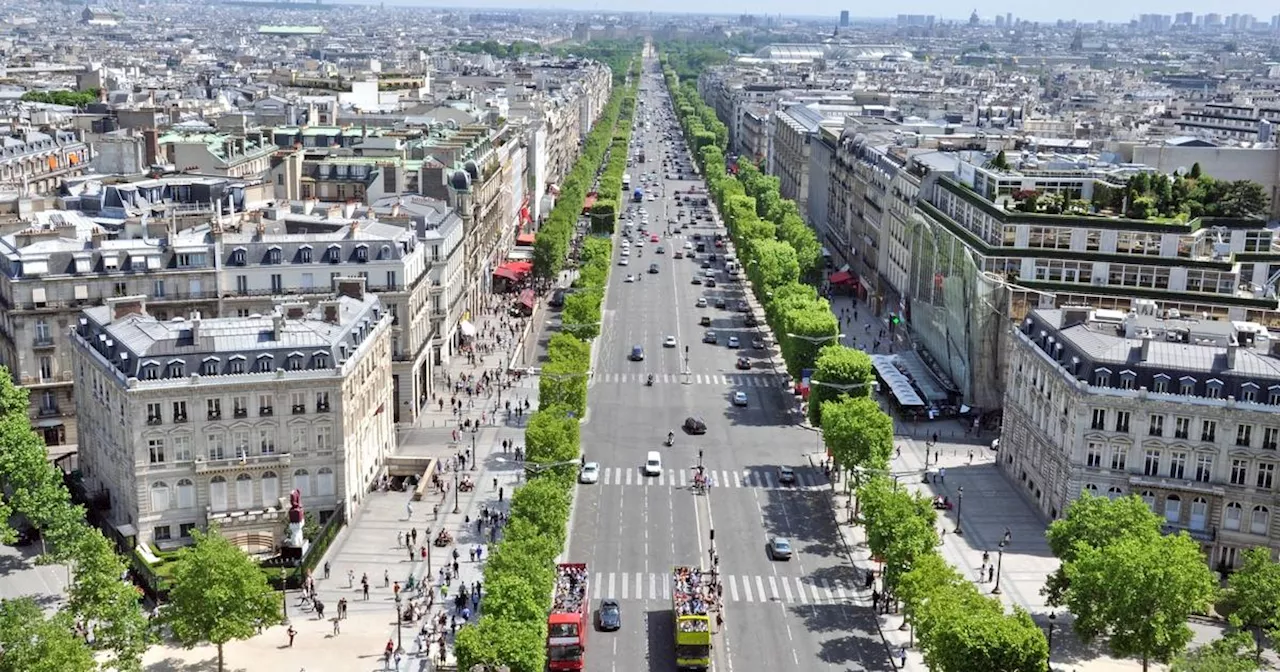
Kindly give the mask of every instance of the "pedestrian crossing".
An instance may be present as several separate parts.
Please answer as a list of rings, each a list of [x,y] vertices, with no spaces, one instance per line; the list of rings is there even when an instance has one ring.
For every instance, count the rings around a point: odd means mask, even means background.
[[[682,384],[725,385],[739,387],[766,388],[787,388],[787,378],[784,374],[771,373],[749,374],[717,374],[695,373],[686,374],[674,373],[654,373],[654,384]],[[648,373],[598,373],[593,378],[597,382],[624,384],[628,383],[643,384],[647,382]]]
[[[774,470],[750,469],[740,471],[707,469],[703,472],[707,475],[711,488],[746,488],[808,490],[822,490],[828,483],[824,475],[805,469],[799,469],[794,472],[795,484],[788,485],[779,483],[777,474]],[[638,467],[600,467],[598,485],[686,488],[693,485],[696,469],[667,469],[657,476],[645,476]]]
[[[792,604],[860,604],[868,600],[859,594],[855,586],[845,581],[816,578],[763,575],[741,575],[725,574],[720,577],[723,585],[722,600],[726,603],[753,603],[782,602]],[[591,595],[598,599],[670,601],[671,578],[669,574],[637,572],[594,572],[592,580]]]

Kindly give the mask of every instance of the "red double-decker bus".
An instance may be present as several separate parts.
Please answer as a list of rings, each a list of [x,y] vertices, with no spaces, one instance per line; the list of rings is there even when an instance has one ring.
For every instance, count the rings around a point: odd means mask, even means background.
[[[552,607],[548,617],[547,657],[549,670],[584,670],[586,642],[590,621],[589,613],[588,572],[586,563],[564,563],[556,566],[556,584]]]

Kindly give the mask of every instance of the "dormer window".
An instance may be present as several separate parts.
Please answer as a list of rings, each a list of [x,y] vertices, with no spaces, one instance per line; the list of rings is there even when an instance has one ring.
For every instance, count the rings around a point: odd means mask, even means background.
[[[302,246],[299,250],[299,263],[312,263],[312,246]]]
[[[318,352],[313,355],[313,368],[318,369],[325,369],[329,368],[329,357],[328,353],[322,352]]]
[[[1095,370],[1095,386],[1100,387],[1111,387],[1111,382],[1112,372],[1106,368],[1100,368]]]
[[[362,262],[368,262],[368,246],[363,244],[357,246],[355,250],[356,256],[357,261]]]
[[[1206,382],[1205,396],[1212,399],[1222,398],[1223,382],[1217,379],[1212,379]]]
[[[242,247],[233,249],[232,258],[232,264],[240,266],[244,266],[247,265],[247,252],[245,248]]]
[[[1240,387],[1240,400],[1245,402],[1254,403],[1257,401],[1258,396],[1258,392],[1260,388],[1256,383],[1250,382],[1245,382]]]
[[[1268,387],[1267,403],[1270,405],[1280,405],[1280,385],[1273,385]]]
[[[166,377],[171,378],[182,378],[185,374],[185,363],[180,360],[173,360],[167,366]]]
[[[1166,374],[1161,373],[1154,376],[1153,381],[1153,391],[1162,394],[1168,393],[1169,385],[1171,378]]]
[[[380,254],[379,259],[387,260],[391,258],[391,247],[388,245],[382,245],[380,249]]]
[[[1192,396],[1195,394],[1196,382],[1197,382],[1195,378],[1190,376],[1185,376],[1180,379],[1180,394],[1184,396]]]
[[[303,370],[303,355],[300,353],[291,353],[288,357],[287,368],[292,371]]]
[[[218,374],[219,359],[215,357],[206,358],[202,363],[202,375],[210,376]]]
[[[274,246],[268,249],[268,263],[273,264],[280,264],[282,261],[282,255],[281,248],[277,246]]]
[[[232,357],[229,363],[229,374],[243,374],[245,370],[245,357],[238,355]]]
[[[265,354],[259,356],[256,363],[256,372],[263,373],[273,371],[273,355]]]
[[[1125,370],[1120,373],[1120,389],[1131,390],[1135,388],[1136,373],[1131,370]]]
[[[142,370],[142,379],[147,380],[154,380],[158,378],[159,367],[158,363],[152,362],[143,365]]]
[[[335,264],[341,262],[341,245],[333,244],[326,250],[327,258],[327,262]]]

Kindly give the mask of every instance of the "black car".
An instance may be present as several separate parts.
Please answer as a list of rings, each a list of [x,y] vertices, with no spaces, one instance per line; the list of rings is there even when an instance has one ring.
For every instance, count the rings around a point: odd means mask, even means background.
[[[689,434],[700,435],[707,433],[707,426],[704,420],[698,417],[689,416],[684,422],[683,427],[683,430]]]
[[[549,301],[549,305],[554,308],[559,308],[564,306],[565,292],[563,289],[556,289],[553,293]]]
[[[616,631],[620,629],[621,623],[620,604],[615,600],[607,599],[602,601],[597,612],[597,622],[598,626],[601,631]]]
[[[648,273],[655,274],[659,273],[659,266],[655,263],[650,265],[648,269]]]

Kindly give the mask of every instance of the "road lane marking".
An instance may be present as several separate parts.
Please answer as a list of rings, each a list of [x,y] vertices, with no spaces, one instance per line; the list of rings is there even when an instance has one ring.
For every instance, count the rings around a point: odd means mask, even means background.
[[[611,572],[609,573],[608,590],[607,597],[611,599],[616,595],[616,575]]]
[[[594,581],[593,594],[597,595],[601,595],[601,591],[603,579],[603,572],[596,572],[594,577]]]
[[[756,579],[757,594],[761,601],[765,601],[767,599],[764,587],[763,578],[757,574]]]
[[[730,594],[732,601],[736,602],[739,601],[739,597],[736,577],[732,575],[728,575],[728,580],[730,588]]]
[[[622,576],[621,587],[621,599],[628,599],[629,591],[629,576],[625,574]]]
[[[642,589],[643,573],[637,572],[635,575],[635,594],[638,600],[642,597]]]
[[[804,581],[799,577],[795,578],[798,601],[802,604],[807,604],[808,600],[806,595]]]
[[[649,579],[649,589],[650,599],[657,599],[657,583],[655,574],[650,574]]]
[[[751,591],[750,581],[749,577],[743,577],[743,589],[745,597],[744,601],[749,602],[753,602],[752,589]]]
[[[778,587],[776,579],[774,576],[769,576],[768,580],[770,588],[771,599],[777,601],[779,598]]]

